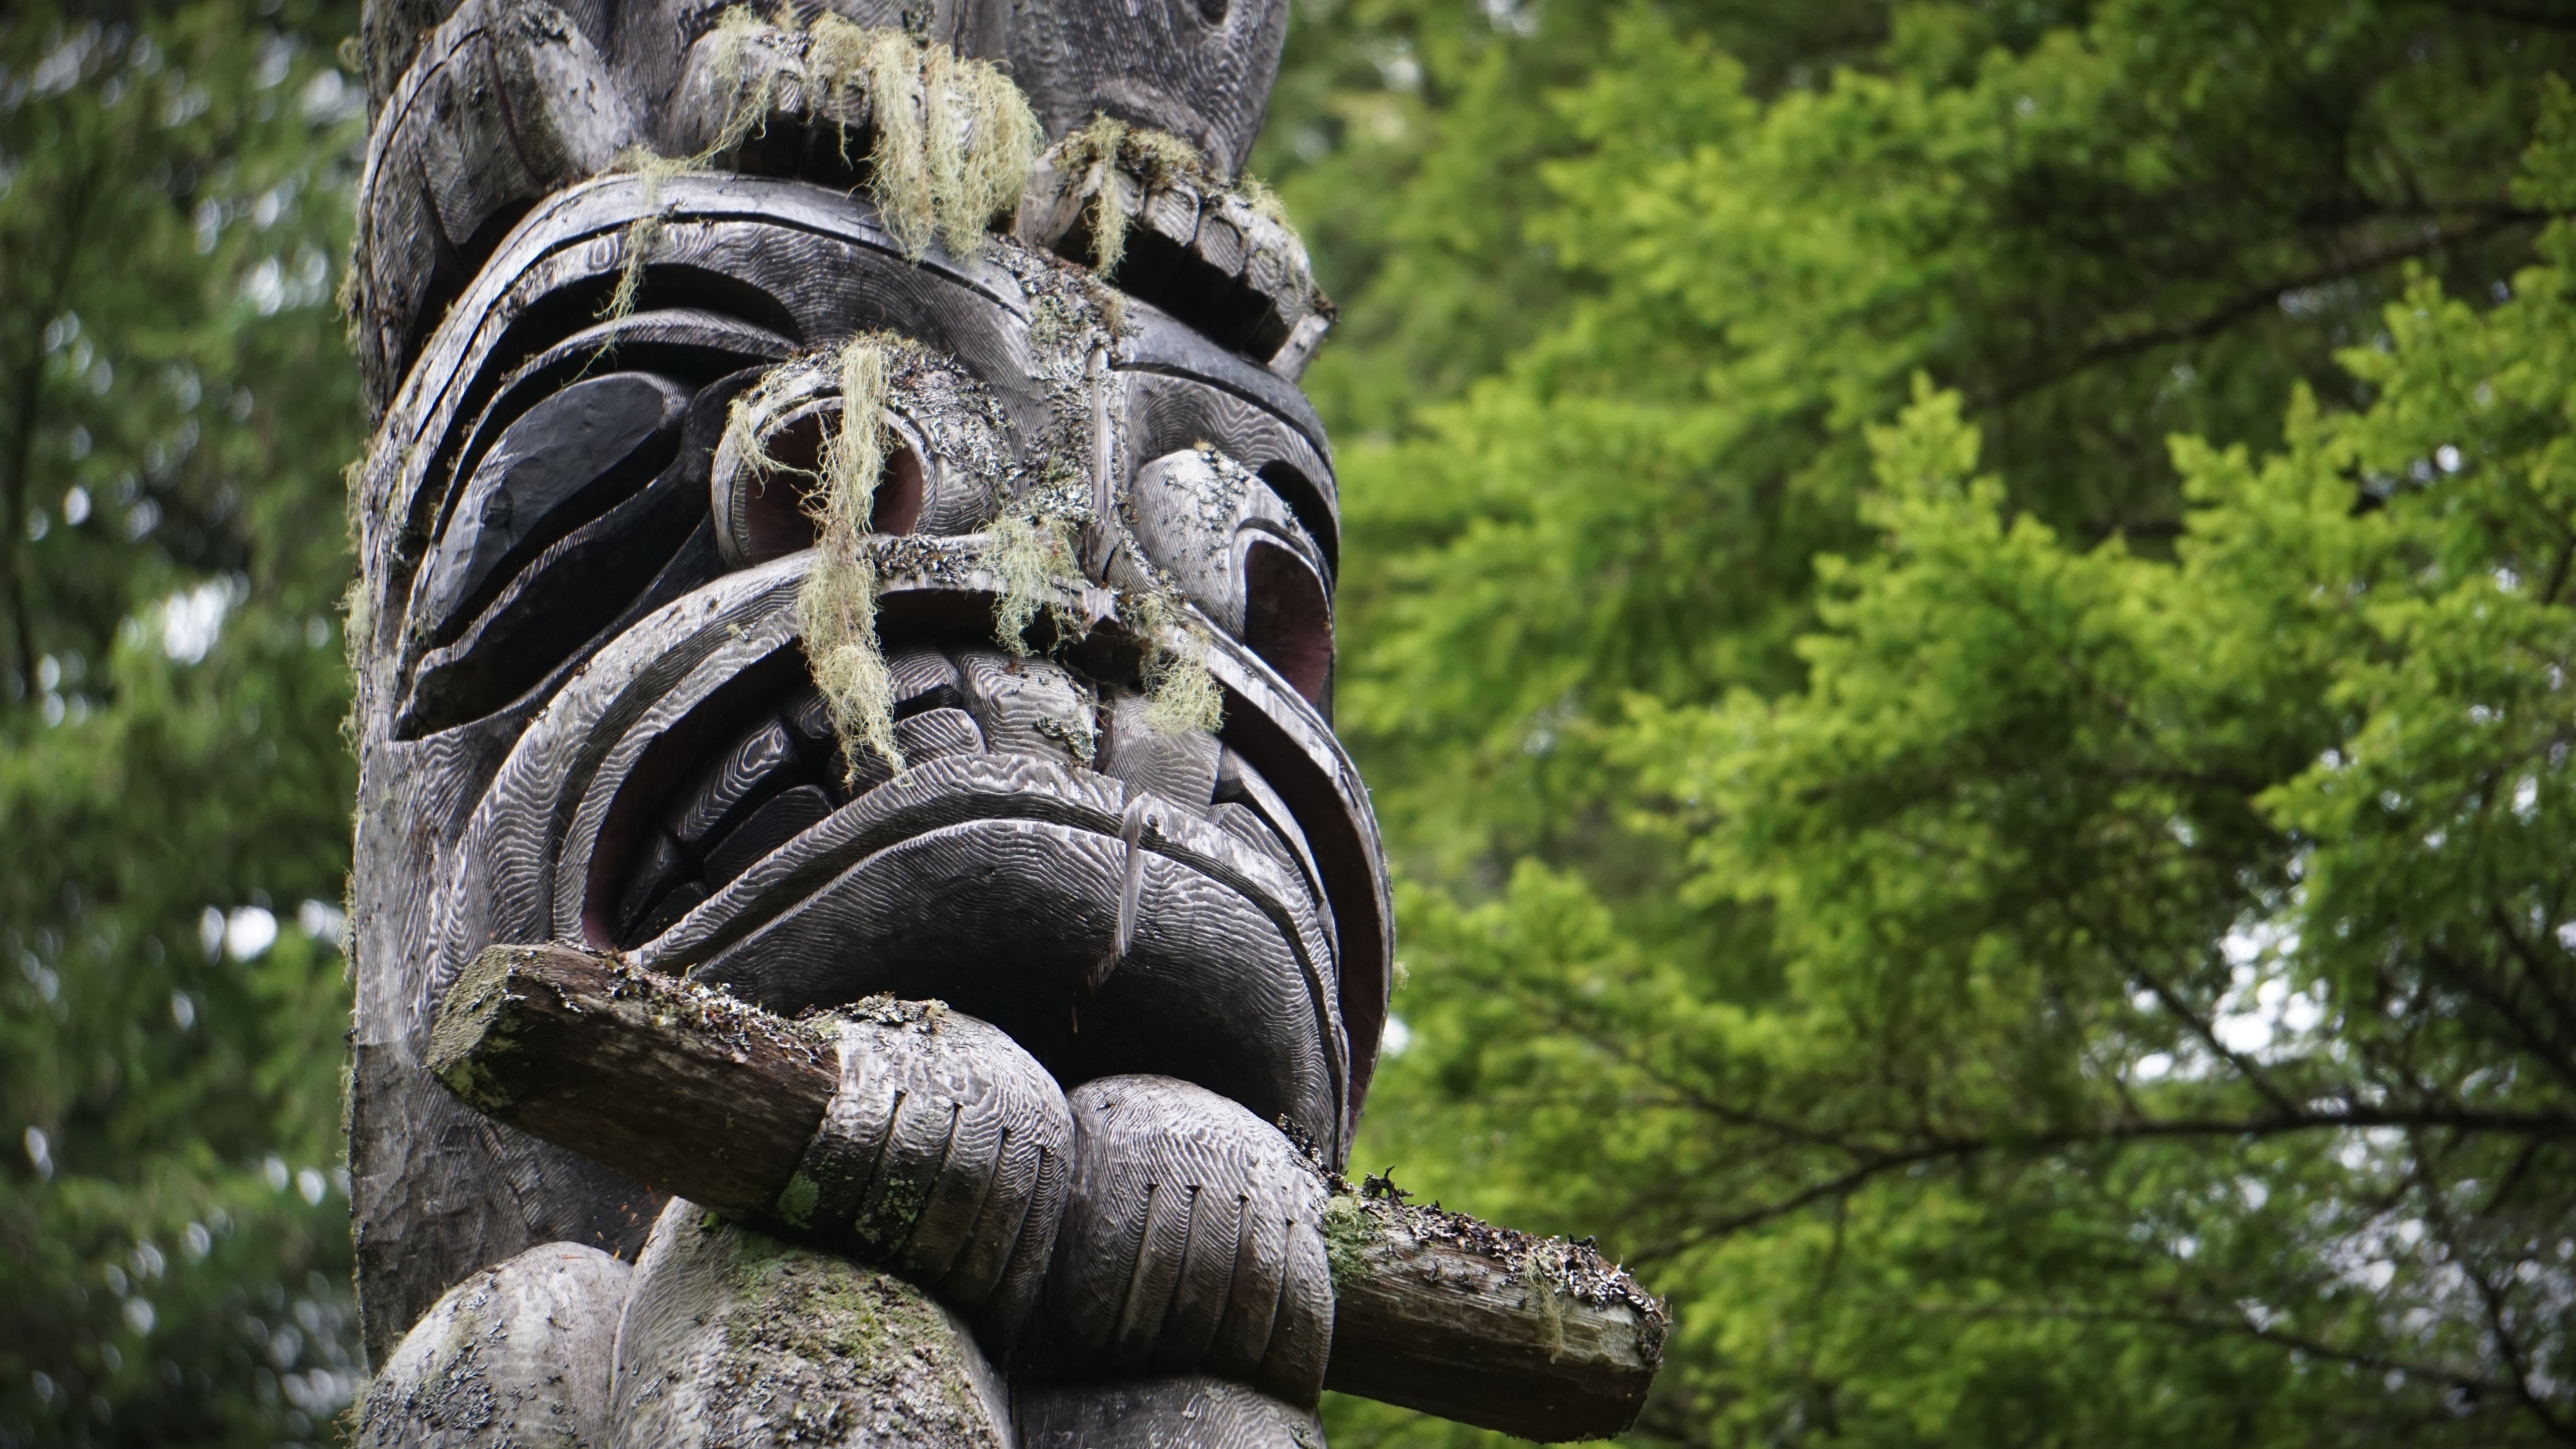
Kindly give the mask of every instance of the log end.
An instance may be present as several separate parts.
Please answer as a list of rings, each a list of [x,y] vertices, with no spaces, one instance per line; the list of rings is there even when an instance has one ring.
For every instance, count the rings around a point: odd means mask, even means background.
[[[1541,1442],[1609,1438],[1633,1426],[1659,1367],[1670,1320],[1665,1305],[1586,1243],[1533,1236],[1460,1214],[1344,1191],[1329,1203],[1323,1225],[1338,1298],[1329,1387]]]
[[[425,1066],[450,1094],[479,1112],[506,1119],[520,1104],[529,1084],[524,1079],[529,1056],[525,1037],[534,1023],[525,1008],[527,991],[547,989],[541,969],[556,952],[542,947],[496,946],[479,953],[464,969],[443,998],[433,1024]]]
[[[442,999],[425,1064],[448,1093],[494,1120],[590,1156],[646,1183],[729,1213],[767,1212],[790,1182],[838,1078],[828,1037],[701,986],[638,969],[616,956],[559,945],[488,947],[464,970]]]

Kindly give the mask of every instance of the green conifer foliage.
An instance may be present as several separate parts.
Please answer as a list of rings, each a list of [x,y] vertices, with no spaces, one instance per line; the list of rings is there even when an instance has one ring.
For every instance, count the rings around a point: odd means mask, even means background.
[[[1359,1154],[1452,1206],[1588,1233],[1673,1297],[1680,1328],[1644,1435],[1704,1444],[2516,1443],[2576,1431],[2564,1318],[2576,1279],[2576,917],[2565,829],[2571,413],[2568,69],[2576,31],[2518,6],[2353,3],[1794,7],[1654,5],[1439,8],[1388,1],[1336,10],[1308,33],[1267,154],[1353,324],[1312,375],[1339,431],[1351,528],[1338,701],[1401,863],[1405,1034],[1373,1093]],[[1343,1402],[1337,1444],[1448,1442],[1459,1430]]]
[[[0,1445],[326,1441],[353,1382],[346,1188],[338,1178],[337,1088],[348,1009],[336,939],[354,771],[336,733],[348,701],[335,604],[347,578],[339,468],[358,451],[365,414],[332,305],[364,99],[328,53],[353,16],[208,0],[139,13],[18,6],[0,26],[0,668],[0,1274]]]

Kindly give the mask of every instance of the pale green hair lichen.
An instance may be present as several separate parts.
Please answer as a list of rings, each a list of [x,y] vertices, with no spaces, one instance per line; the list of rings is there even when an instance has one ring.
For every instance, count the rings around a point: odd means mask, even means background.
[[[1022,635],[1042,610],[1060,610],[1056,592],[1060,580],[1078,576],[1071,527],[1062,519],[1042,512],[1006,514],[993,525],[984,561],[999,585],[995,606],[996,641],[1015,655],[1029,653]]]
[[[1220,687],[1204,662],[1207,643],[1188,623],[1175,589],[1133,591],[1125,600],[1132,629],[1144,647],[1140,670],[1148,702],[1146,717],[1149,726],[1164,734],[1213,733],[1222,726],[1223,701]]]
[[[1128,216],[1120,201],[1116,174],[1123,170],[1136,174],[1148,185],[1164,184],[1180,176],[1214,186],[1200,151],[1185,140],[1156,129],[1133,126],[1100,112],[1090,123],[1066,137],[1061,162],[1068,169],[1085,173],[1084,185],[1091,189],[1089,216],[1095,272],[1105,276],[1114,271],[1123,257]]]
[[[1018,202],[1045,136],[1032,110],[1009,78],[987,62],[961,59],[945,45],[913,39],[897,30],[867,30],[828,10],[800,31],[784,9],[774,23],[739,4],[724,11],[713,31],[712,77],[725,91],[725,117],[709,144],[687,157],[665,158],[643,147],[630,148],[617,165],[644,180],[644,209],[622,236],[622,273],[599,319],[618,320],[633,311],[648,260],[665,230],[660,188],[669,177],[701,169],[765,130],[789,78],[798,82],[809,112],[820,112],[828,100],[845,159],[854,100],[864,94],[874,135],[870,188],[886,224],[909,255],[917,261],[936,239],[957,257],[980,256],[991,219]],[[765,39],[776,60],[759,62],[754,52]]]
[[[893,733],[891,681],[875,628],[877,581],[873,563],[862,548],[873,510],[876,485],[884,465],[884,414],[890,390],[892,356],[902,340],[880,332],[852,337],[835,357],[841,396],[840,426],[824,446],[820,486],[807,496],[807,511],[818,526],[817,556],[799,592],[795,606],[814,678],[826,701],[853,776],[861,749],[873,751],[899,772],[904,764]]]
[[[648,260],[658,245],[666,224],[666,210],[661,201],[662,186],[671,178],[704,167],[706,157],[666,158],[644,147],[630,147],[618,160],[619,167],[636,175],[643,183],[642,208],[621,236],[621,270],[613,292],[596,317],[599,321],[617,321],[631,314],[638,298]]]
[[[916,259],[936,236],[953,256],[979,256],[990,220],[1019,201],[1045,136],[1033,112],[1015,85],[989,62],[961,59],[945,45],[916,41],[894,30],[867,32],[828,14],[816,24],[818,69],[855,63],[868,78],[875,135],[871,188],[891,232]]]

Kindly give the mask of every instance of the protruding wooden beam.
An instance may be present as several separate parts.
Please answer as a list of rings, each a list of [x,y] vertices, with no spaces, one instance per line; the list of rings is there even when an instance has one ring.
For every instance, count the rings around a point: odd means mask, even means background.
[[[838,1082],[830,1026],[789,1021],[716,992],[569,947],[491,947],[460,975],[441,1005],[427,1065],[452,1094],[489,1116],[712,1209],[776,1225],[773,1210],[804,1155]],[[1389,1190],[1363,1195],[1338,1182],[1324,1221],[1336,1302],[1326,1387],[1543,1442],[1609,1437],[1632,1425],[1660,1362],[1667,1319],[1662,1304],[1586,1245],[1491,1226],[1465,1215],[1405,1204]]]
[[[1588,1245],[1490,1225],[1468,1215],[1413,1205],[1372,1180],[1373,1192],[1336,1194],[1323,1221],[1336,1298],[1335,1327],[1324,1387],[1546,1442],[1615,1436],[1634,1424],[1661,1361],[1668,1320],[1663,1304]]]

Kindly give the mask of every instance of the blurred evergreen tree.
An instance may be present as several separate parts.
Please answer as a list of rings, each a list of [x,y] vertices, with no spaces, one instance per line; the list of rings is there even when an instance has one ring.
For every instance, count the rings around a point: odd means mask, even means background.
[[[345,1183],[338,1179],[337,1089],[347,1008],[336,939],[354,774],[337,732],[347,702],[335,612],[347,575],[339,471],[361,446],[364,411],[331,304],[364,101],[332,56],[355,11],[271,0],[191,0],[148,8],[20,6],[0,28],[0,692],[0,1151],[0,1444],[251,1443],[327,1439],[354,1382]]]
[[[1754,6],[1690,0],[1345,0],[1306,11],[1260,165],[1309,224],[1350,326],[1309,377],[1338,432],[1349,529],[1338,700],[1401,863],[1405,1034],[1373,1097],[1360,1153],[1452,1206],[1601,1237],[1676,1301],[1683,1326],[1645,1433],[1684,1444],[2510,1443],[2576,1434],[2565,1316],[2576,1297],[2576,931],[2565,848],[2569,390],[2565,74],[2576,28],[2562,6],[2333,0]],[[1342,1446],[1474,1437],[1367,1405],[1334,1406]]]

